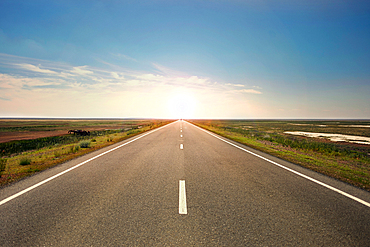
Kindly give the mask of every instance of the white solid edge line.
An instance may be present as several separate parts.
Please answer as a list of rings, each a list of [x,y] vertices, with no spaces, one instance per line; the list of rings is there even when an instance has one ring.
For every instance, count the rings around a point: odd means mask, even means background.
[[[218,139],[244,151],[264,160],[289,171],[297,175],[307,179],[311,181],[329,189],[343,195],[360,203],[368,207],[370,207],[370,203],[363,200],[347,193],[329,185],[310,177],[294,170],[284,166],[278,163],[261,156],[241,147],[221,138],[216,135],[197,126],[192,124],[192,125],[205,132],[217,138]]]
[[[91,161],[111,152],[122,147],[139,139],[154,132],[170,125],[171,124],[178,122],[176,121],[174,122],[158,128],[139,136],[132,140],[118,146],[98,155],[91,158],[72,167],[49,178],[42,181],[17,193],[0,201],[0,205],[4,204],[9,201],[18,197],[42,185],[64,174],[81,166]]]
[[[187,214],[186,196],[185,181],[186,180],[179,180],[179,214]]]

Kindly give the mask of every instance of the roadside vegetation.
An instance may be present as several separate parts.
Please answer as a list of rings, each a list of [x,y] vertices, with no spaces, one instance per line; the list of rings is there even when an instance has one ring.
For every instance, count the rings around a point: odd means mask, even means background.
[[[0,186],[3,186],[40,171],[47,169],[56,165],[104,147],[121,141],[144,132],[164,125],[171,122],[171,120],[142,120],[130,121],[118,120],[108,122],[115,124],[112,126],[119,126],[119,129],[107,129],[91,131],[89,136],[82,136],[71,134],[67,134],[71,127],[66,119],[63,126],[66,134],[57,136],[44,137],[35,139],[14,141],[0,143]],[[3,119],[2,124],[7,126],[5,132],[12,130],[16,136],[19,131],[37,131],[36,129],[44,131],[49,128],[53,131],[61,126],[56,124],[52,120],[34,121],[38,126],[29,125],[27,130],[25,126],[12,126],[11,121],[7,123]],[[77,127],[93,128],[99,125],[107,126],[108,121],[80,120]],[[22,121],[15,121],[16,125],[21,125]],[[4,130],[0,126],[0,133]],[[72,123],[78,120],[70,120]],[[32,121],[26,121],[27,124]]]
[[[370,145],[344,142],[333,142],[326,139],[312,138],[285,134],[286,131],[306,131],[322,133],[330,133],[363,136],[370,137],[370,121],[364,121],[272,121],[232,120],[192,120],[191,122],[196,125],[233,140],[246,145],[292,162],[321,173],[346,182],[369,191],[370,191]]]

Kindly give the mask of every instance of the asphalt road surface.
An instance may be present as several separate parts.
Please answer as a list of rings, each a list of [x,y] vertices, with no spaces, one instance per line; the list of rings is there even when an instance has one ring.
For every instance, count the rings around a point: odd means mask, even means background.
[[[184,121],[178,121],[164,127],[62,164],[0,190],[0,246],[370,246],[370,193],[364,191],[228,140],[224,141]]]

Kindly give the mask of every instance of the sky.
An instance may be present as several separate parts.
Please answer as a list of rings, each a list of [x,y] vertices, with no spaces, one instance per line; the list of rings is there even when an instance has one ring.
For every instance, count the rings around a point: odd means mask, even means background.
[[[205,0],[193,1],[158,0],[142,1],[94,0],[84,1],[50,0],[44,1],[0,0],[0,117],[101,118],[163,118],[272,119],[370,119],[370,1],[316,0]]]

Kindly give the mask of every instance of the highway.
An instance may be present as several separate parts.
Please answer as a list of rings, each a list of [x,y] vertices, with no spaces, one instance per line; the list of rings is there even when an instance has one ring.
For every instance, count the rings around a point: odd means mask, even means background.
[[[159,129],[143,134],[72,160],[40,173],[0,190],[0,246],[370,246],[370,193],[226,139],[203,130],[185,121],[177,121]]]

